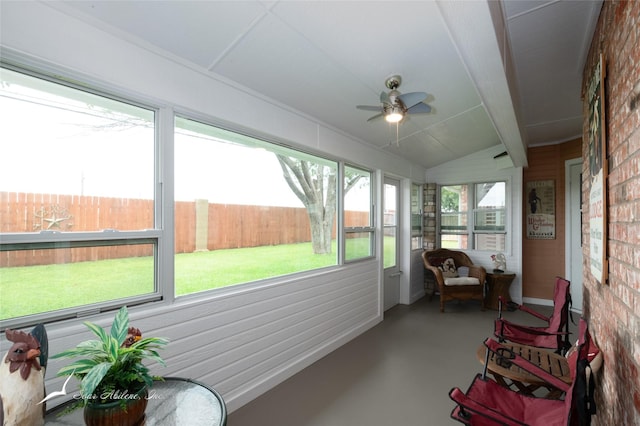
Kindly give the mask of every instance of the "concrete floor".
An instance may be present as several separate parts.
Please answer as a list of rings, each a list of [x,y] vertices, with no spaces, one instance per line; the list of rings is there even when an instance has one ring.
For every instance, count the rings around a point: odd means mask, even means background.
[[[383,322],[251,402],[230,414],[228,420],[228,426],[434,426],[460,424],[448,417],[455,404],[448,397],[449,390],[456,386],[466,390],[474,376],[483,369],[476,357],[477,349],[484,339],[491,336],[497,312],[489,310],[482,312],[477,301],[446,303],[445,313],[439,313],[437,295],[431,302],[424,298],[410,306],[399,305],[387,311]],[[515,322],[542,326],[540,321],[521,312],[506,312],[505,317]],[[551,307],[534,306],[535,310],[550,315]]]

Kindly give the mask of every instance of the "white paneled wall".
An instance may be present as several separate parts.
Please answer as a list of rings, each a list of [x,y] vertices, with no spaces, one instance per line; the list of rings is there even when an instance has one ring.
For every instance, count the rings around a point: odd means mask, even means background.
[[[381,321],[380,265],[377,259],[309,273],[295,279],[280,279],[160,302],[156,304],[130,308],[132,323],[143,330],[144,334],[170,337],[171,342],[163,353],[168,367],[153,366],[153,373],[199,379],[216,388],[223,396],[232,411]],[[47,2],[2,2],[0,37],[2,57],[40,70],[56,72],[93,86],[154,104],[165,109],[194,114],[236,130],[246,130],[256,136],[261,136],[353,161],[360,165],[396,174],[419,182],[424,175],[423,169],[352,139],[324,125],[261,96],[115,37],[73,17],[65,15]],[[91,337],[79,319],[48,325],[51,355]],[[63,379],[54,377],[63,362],[56,359],[48,366],[46,387],[50,390],[60,389]],[[113,314],[101,314],[82,318],[106,326],[110,325]],[[7,351],[7,341],[1,340],[0,350]]]
[[[153,374],[198,379],[214,387],[222,394],[231,410],[239,407],[358,335],[382,320],[379,308],[379,287],[377,262],[369,261],[336,270],[329,270],[313,273],[308,277],[275,284],[257,285],[239,288],[234,292],[204,297],[193,296],[180,299],[170,306],[152,308],[130,307],[131,324],[141,329],[144,335],[168,337],[171,341],[162,354],[167,366],[153,365]],[[94,338],[79,320],[47,325],[51,355],[76,345],[79,341]],[[60,389],[63,379],[54,379],[55,374],[66,361],[52,359],[47,372],[47,390]],[[110,327],[113,314],[105,314],[89,319],[105,327]],[[51,406],[63,401],[53,401]]]
[[[409,304],[418,300],[425,295],[424,282],[424,273],[425,269],[422,257],[422,250],[413,250],[410,255],[411,269],[411,273],[410,275],[411,279],[409,295]]]

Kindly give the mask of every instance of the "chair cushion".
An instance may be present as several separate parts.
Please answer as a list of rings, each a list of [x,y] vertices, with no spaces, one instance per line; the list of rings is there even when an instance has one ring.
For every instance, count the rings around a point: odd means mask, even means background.
[[[455,277],[451,278],[445,278],[444,283],[446,286],[465,285],[480,285],[479,279],[474,277]]]
[[[453,278],[458,277],[458,274],[454,259],[452,258],[447,258],[441,265],[437,267],[442,270],[442,273],[443,277],[448,278]]]

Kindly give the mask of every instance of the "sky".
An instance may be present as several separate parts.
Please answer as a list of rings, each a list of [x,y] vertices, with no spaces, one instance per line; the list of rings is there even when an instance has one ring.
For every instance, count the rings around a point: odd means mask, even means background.
[[[152,127],[153,113],[148,110],[114,101],[32,78],[2,69],[0,87],[0,191],[46,193],[153,199],[154,135]],[[178,129],[175,136],[175,201],[191,201],[195,199],[206,199],[213,203],[303,207],[301,202],[287,186],[275,154],[260,147],[249,147],[233,143],[222,143],[215,137]],[[349,198],[357,204],[367,199],[367,192],[354,189]]]

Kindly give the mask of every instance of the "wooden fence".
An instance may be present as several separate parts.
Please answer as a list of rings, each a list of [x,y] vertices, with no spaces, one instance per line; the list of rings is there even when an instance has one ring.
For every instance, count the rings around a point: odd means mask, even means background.
[[[212,250],[298,243],[311,241],[311,232],[306,209],[284,207],[216,204],[201,200],[190,202],[175,202],[175,253],[188,253],[200,250]],[[15,193],[0,192],[0,233],[52,231],[95,231],[110,229],[123,231],[153,228],[153,200],[50,194]],[[100,248],[94,247],[65,250],[33,250],[0,252],[0,266],[21,266],[152,255],[153,246],[147,245],[132,245]],[[366,223],[368,212],[345,212],[351,223]]]

